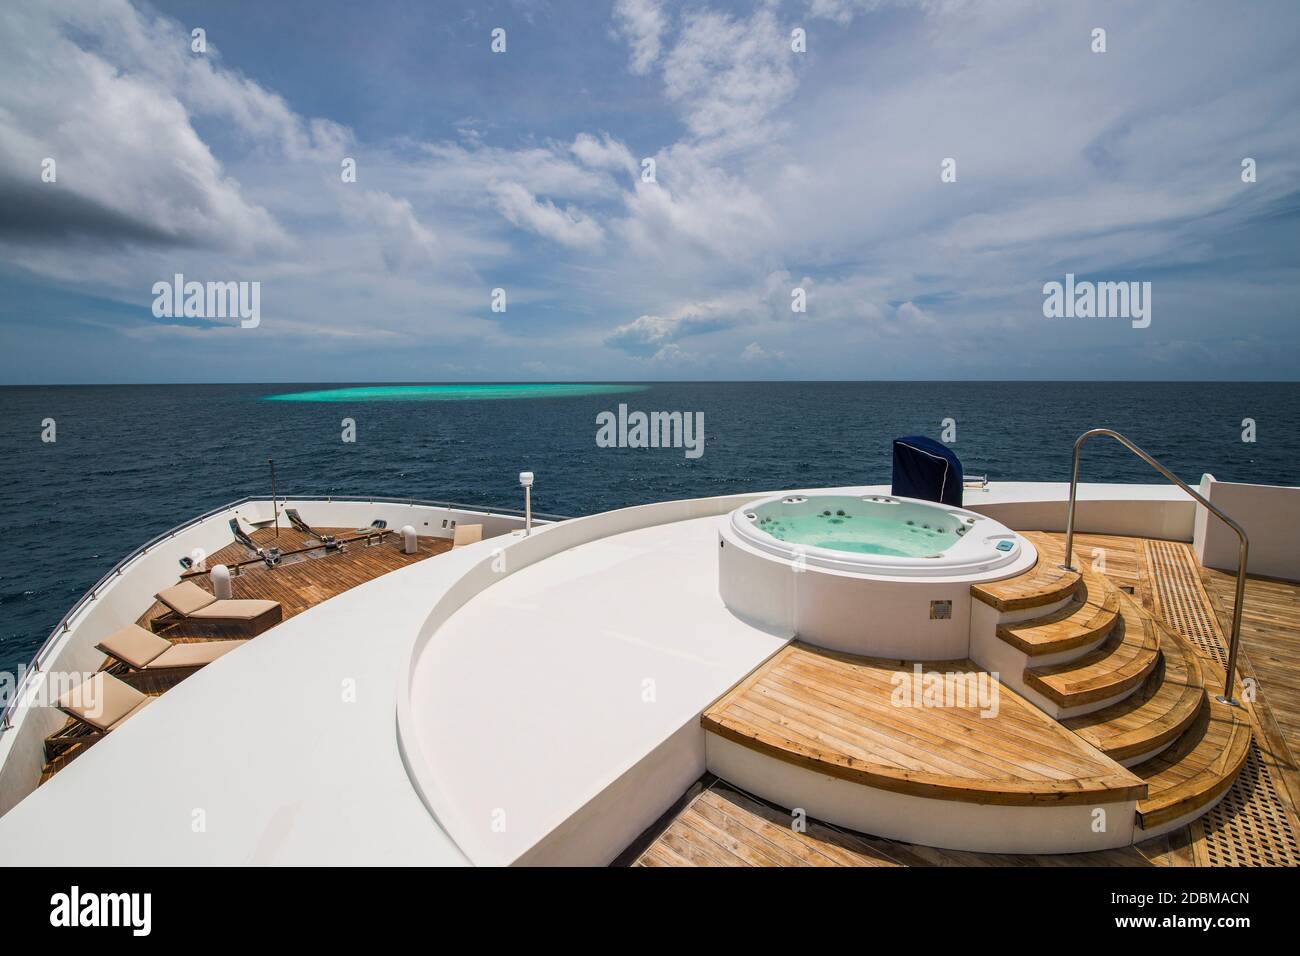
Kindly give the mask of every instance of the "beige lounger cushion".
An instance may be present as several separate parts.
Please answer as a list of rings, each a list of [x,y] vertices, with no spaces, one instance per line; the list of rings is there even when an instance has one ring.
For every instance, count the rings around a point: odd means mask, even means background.
[[[250,621],[280,607],[278,602],[267,600],[251,600],[236,599],[232,600],[218,600],[188,615],[193,620],[217,620]]]
[[[476,543],[482,540],[483,525],[479,524],[472,524],[470,525],[458,525],[455,531],[453,547],[463,546]]]
[[[134,624],[130,624],[100,641],[96,646],[107,654],[137,669],[143,669],[165,652],[172,646],[170,642]]]
[[[157,599],[174,612],[183,616],[189,616],[218,600],[215,596],[192,582],[186,581],[168,588],[155,595]]]
[[[210,593],[192,582],[183,582],[158,593],[156,598],[178,615],[197,620],[251,621],[279,607],[278,602],[266,600],[218,600]]]
[[[57,702],[57,706],[66,713],[101,731],[110,731],[141,710],[150,703],[153,699],[105,672],[99,672],[66,694]]]
[[[169,641],[132,624],[106,638],[96,645],[100,650],[138,670],[155,670],[169,668],[194,668],[203,666],[243,644],[244,640],[228,640],[193,642],[174,645]]]
[[[155,670],[163,668],[179,668],[200,667],[208,664],[247,642],[243,640],[221,640],[219,641],[204,641],[175,644],[148,665],[147,670]]]

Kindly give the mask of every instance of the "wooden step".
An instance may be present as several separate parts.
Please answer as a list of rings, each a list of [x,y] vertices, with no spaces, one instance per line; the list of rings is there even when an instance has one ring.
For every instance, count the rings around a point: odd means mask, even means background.
[[[1141,685],[1159,662],[1159,626],[1122,592],[1119,596],[1120,616],[1104,644],[1074,661],[1025,670],[1025,685],[1039,692],[1062,708],[1072,708],[1116,697]]]
[[[1196,652],[1184,639],[1162,626],[1159,630],[1161,659],[1140,690],[1125,700],[1091,713],[1062,720],[1062,724],[1114,760],[1123,761],[1149,754],[1174,741],[1195,722],[1205,704],[1204,673]]]
[[[1038,532],[1024,532],[1020,535],[1034,545],[1038,556],[1035,565],[1023,573],[1014,577],[972,586],[971,591],[972,597],[1003,612],[1030,609],[1059,602],[1070,597],[1081,579],[1079,572],[1064,569],[1063,545],[1049,535]]]
[[[898,698],[899,686],[915,680],[917,667],[926,675],[960,674],[988,682],[992,677],[970,661],[933,662],[922,665],[848,655],[793,642],[704,712],[700,720],[706,731],[761,754],[838,779],[906,795],[987,805],[1085,805],[1138,799],[1147,793],[1140,779],[1089,746],[1009,688],[992,683],[998,695],[996,710],[987,714],[974,699],[937,706],[912,706],[910,697]]]
[[[1119,590],[1102,576],[1085,570],[1070,602],[1051,614],[1018,622],[999,625],[996,632],[999,638],[1030,656],[1053,654],[1093,644],[1108,634],[1118,619],[1119,609]]]
[[[1210,693],[1195,722],[1171,748],[1133,768],[1133,772],[1149,783],[1148,796],[1137,803],[1139,827],[1149,831],[1208,807],[1231,786],[1248,756],[1251,743],[1251,728],[1245,709],[1221,703]]]
[[[1080,580],[1080,573],[1063,568],[1041,556],[1032,569],[1014,577],[970,586],[972,597],[1003,612],[1040,607],[1061,601],[1072,595]]]

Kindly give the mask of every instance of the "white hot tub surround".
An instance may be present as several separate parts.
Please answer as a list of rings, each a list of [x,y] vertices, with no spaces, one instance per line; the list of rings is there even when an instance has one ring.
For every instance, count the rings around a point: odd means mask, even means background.
[[[799,638],[824,647],[860,655],[913,660],[948,660],[968,657],[971,607],[970,584],[1018,575],[1034,565],[1038,555],[1030,542],[994,519],[964,509],[889,495],[867,487],[825,493],[785,493],[747,504],[721,519],[718,535],[720,595],[730,610],[746,621],[796,634]],[[864,525],[872,527],[869,536],[860,532]]]

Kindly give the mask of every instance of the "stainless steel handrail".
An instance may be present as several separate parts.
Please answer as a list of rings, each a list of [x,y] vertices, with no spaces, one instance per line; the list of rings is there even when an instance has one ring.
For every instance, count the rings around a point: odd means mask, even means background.
[[[1223,703],[1239,706],[1233,696],[1234,676],[1237,661],[1248,561],[1248,538],[1244,529],[1217,507],[1125,436],[1111,429],[1097,428],[1083,433],[1074,444],[1065,548],[1065,569],[1078,571],[1073,565],[1073,537],[1077,489],[1081,449],[1089,438],[1100,435],[1113,438],[1191,496],[1235,531],[1240,540],[1239,561],[1224,692],[1216,698]]]
[[[190,519],[156,536],[133,550],[119,561],[73,604],[54,627],[33,656],[26,672],[39,671],[46,652],[64,632],[70,629],[70,621],[84,606],[97,599],[98,593],[110,580],[118,576],[128,564],[178,533],[229,510],[254,501],[269,500],[259,496],[245,496]],[[506,514],[523,518],[524,512],[520,509],[411,498],[323,495],[278,495],[278,501],[366,502],[370,503],[415,505],[465,511]],[[19,683],[11,700],[6,703],[0,715],[0,734],[12,727],[11,717],[22,695]],[[568,517],[534,512],[534,517],[546,521],[564,521]]]

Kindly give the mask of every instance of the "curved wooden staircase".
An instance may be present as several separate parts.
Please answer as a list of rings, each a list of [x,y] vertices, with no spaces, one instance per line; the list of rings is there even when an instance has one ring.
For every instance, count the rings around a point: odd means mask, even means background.
[[[1124,700],[1088,714],[1064,719],[1061,724],[1119,763],[1131,765],[1173,743],[1189,728],[1203,710],[1206,698],[1202,665],[1198,656],[1185,640],[1162,627],[1160,633],[1160,653],[1156,666],[1140,688]]]
[[[704,712],[709,770],[762,796],[859,830],[941,846],[1021,852],[1064,852],[1140,842],[1177,828],[1210,809],[1229,789],[1250,753],[1251,727],[1244,710],[1221,703],[1205,690],[1216,666],[1099,572],[1065,570],[1061,543],[1047,534],[1026,533],[1040,554],[1034,567],[1019,576],[972,587],[971,660],[924,664],[853,657],[794,642]],[[945,669],[959,678],[1000,680],[1001,704],[995,714],[970,706],[911,709],[891,695],[891,688]],[[1071,810],[1110,816],[1102,834],[1080,834],[1092,822]]]
[[[1026,683],[1059,706],[1063,715],[1081,712],[1083,708],[1124,698],[1144,683],[1159,662],[1160,642],[1154,621],[1147,616],[1128,598],[1116,590],[1111,593],[1117,597],[1118,611],[1113,613],[1103,632],[1104,638],[1096,648],[1058,663],[1027,668],[1023,675]],[[1091,621],[1061,622],[1083,634]]]
[[[1218,701],[1206,690],[1208,671],[1216,667],[1099,572],[1064,570],[1063,547],[1048,534],[1026,533],[1040,553],[1036,567],[1016,578],[972,588],[972,598],[1003,613],[1014,600],[1014,609],[1052,608],[1041,616],[998,624],[995,638],[1024,653],[1027,665],[1018,679],[1057,708],[1055,715],[1063,726],[1108,757],[1129,768],[1148,785],[1148,793],[1137,805],[1138,840],[1171,830],[1209,809],[1230,787],[1250,752],[1251,728],[1244,711]],[[1062,590],[1073,575],[1074,583],[1067,604],[1059,606]],[[1034,664],[1050,654],[1052,664]],[[973,634],[972,656],[979,662]]]

